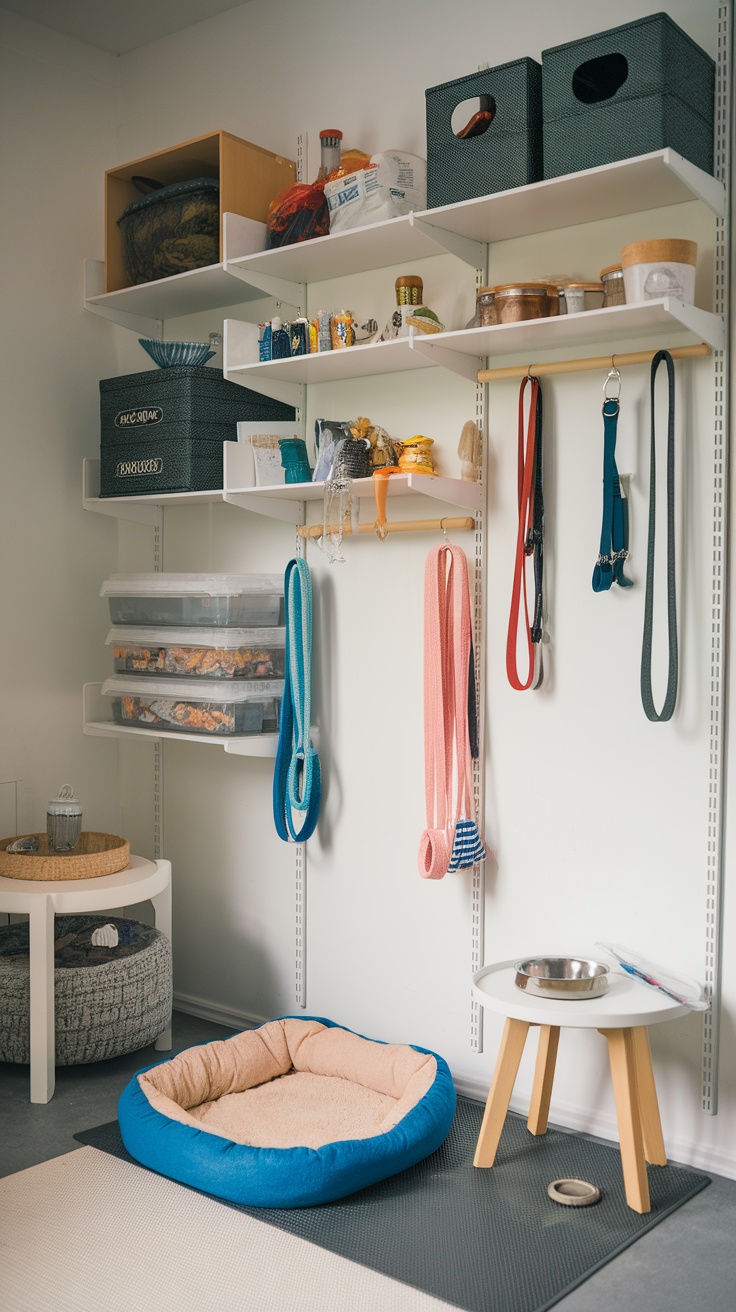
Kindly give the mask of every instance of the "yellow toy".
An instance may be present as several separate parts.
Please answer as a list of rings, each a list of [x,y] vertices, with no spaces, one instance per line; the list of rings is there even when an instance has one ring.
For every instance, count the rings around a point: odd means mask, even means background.
[[[402,442],[402,448],[398,462],[400,470],[405,473],[417,473],[431,475],[435,474],[431,450],[434,440],[422,435],[416,435]]]

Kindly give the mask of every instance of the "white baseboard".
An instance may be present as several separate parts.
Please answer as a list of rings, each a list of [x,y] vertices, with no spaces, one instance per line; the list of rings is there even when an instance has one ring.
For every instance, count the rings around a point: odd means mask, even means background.
[[[263,1024],[271,1017],[258,1016],[243,1012],[218,1004],[212,1004],[207,1000],[176,992],[173,997],[173,1004],[174,1010],[238,1030],[242,1030]]]
[[[674,1162],[723,1176],[730,1179],[736,1179],[736,1154],[714,1146],[695,1143],[666,1134],[666,1145],[669,1158]],[[553,1101],[550,1116],[551,1123],[574,1132],[586,1134],[618,1144],[618,1132],[615,1117],[605,1113],[593,1112],[588,1108]],[[272,1018],[242,1012],[189,995],[174,993],[174,1006],[176,1010],[238,1030],[260,1025]],[[458,1093],[485,1104],[488,1092],[487,1084],[472,1077],[452,1075]],[[529,1108],[522,1099],[511,1098],[511,1109],[525,1116]]]

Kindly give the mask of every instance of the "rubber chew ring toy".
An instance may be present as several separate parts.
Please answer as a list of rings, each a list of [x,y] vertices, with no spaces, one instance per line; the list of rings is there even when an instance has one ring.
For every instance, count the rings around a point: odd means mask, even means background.
[[[557,1179],[547,1186],[547,1193],[550,1198],[557,1203],[568,1206],[587,1206],[598,1202],[601,1196],[600,1188],[590,1183],[576,1178]]]

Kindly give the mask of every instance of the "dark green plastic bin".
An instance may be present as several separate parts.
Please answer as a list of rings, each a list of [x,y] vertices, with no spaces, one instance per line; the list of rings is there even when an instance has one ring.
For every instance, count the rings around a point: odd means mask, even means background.
[[[101,441],[101,497],[211,490],[223,487],[223,441],[236,440],[238,421],[268,422],[293,420],[295,409],[224,379],[221,371],[205,367],[175,367],[148,371],[100,381]]]
[[[666,13],[657,13],[630,23],[542,52],[544,177],[551,178],[670,147],[706,172],[713,172],[715,66],[713,61]]]
[[[541,66],[530,58],[523,58],[492,69],[486,69],[426,90],[427,156],[427,204],[432,208],[510,189],[540,180],[542,171]],[[466,100],[473,102],[468,112],[469,118],[473,107],[492,110],[493,116],[488,128],[479,135],[460,138],[453,132],[452,117],[455,109]]]

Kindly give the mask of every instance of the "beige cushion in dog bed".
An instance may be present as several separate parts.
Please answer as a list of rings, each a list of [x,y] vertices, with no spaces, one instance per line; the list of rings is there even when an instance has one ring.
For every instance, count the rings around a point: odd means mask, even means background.
[[[302,1146],[316,1149],[338,1140],[369,1138],[390,1131],[430,1089],[438,1070],[435,1057],[405,1045],[389,1045],[368,1040],[336,1026],[328,1027],[315,1020],[283,1018],[229,1039],[190,1049],[138,1076],[139,1085],[152,1108],[166,1117],[238,1143],[258,1147],[287,1148]]]

